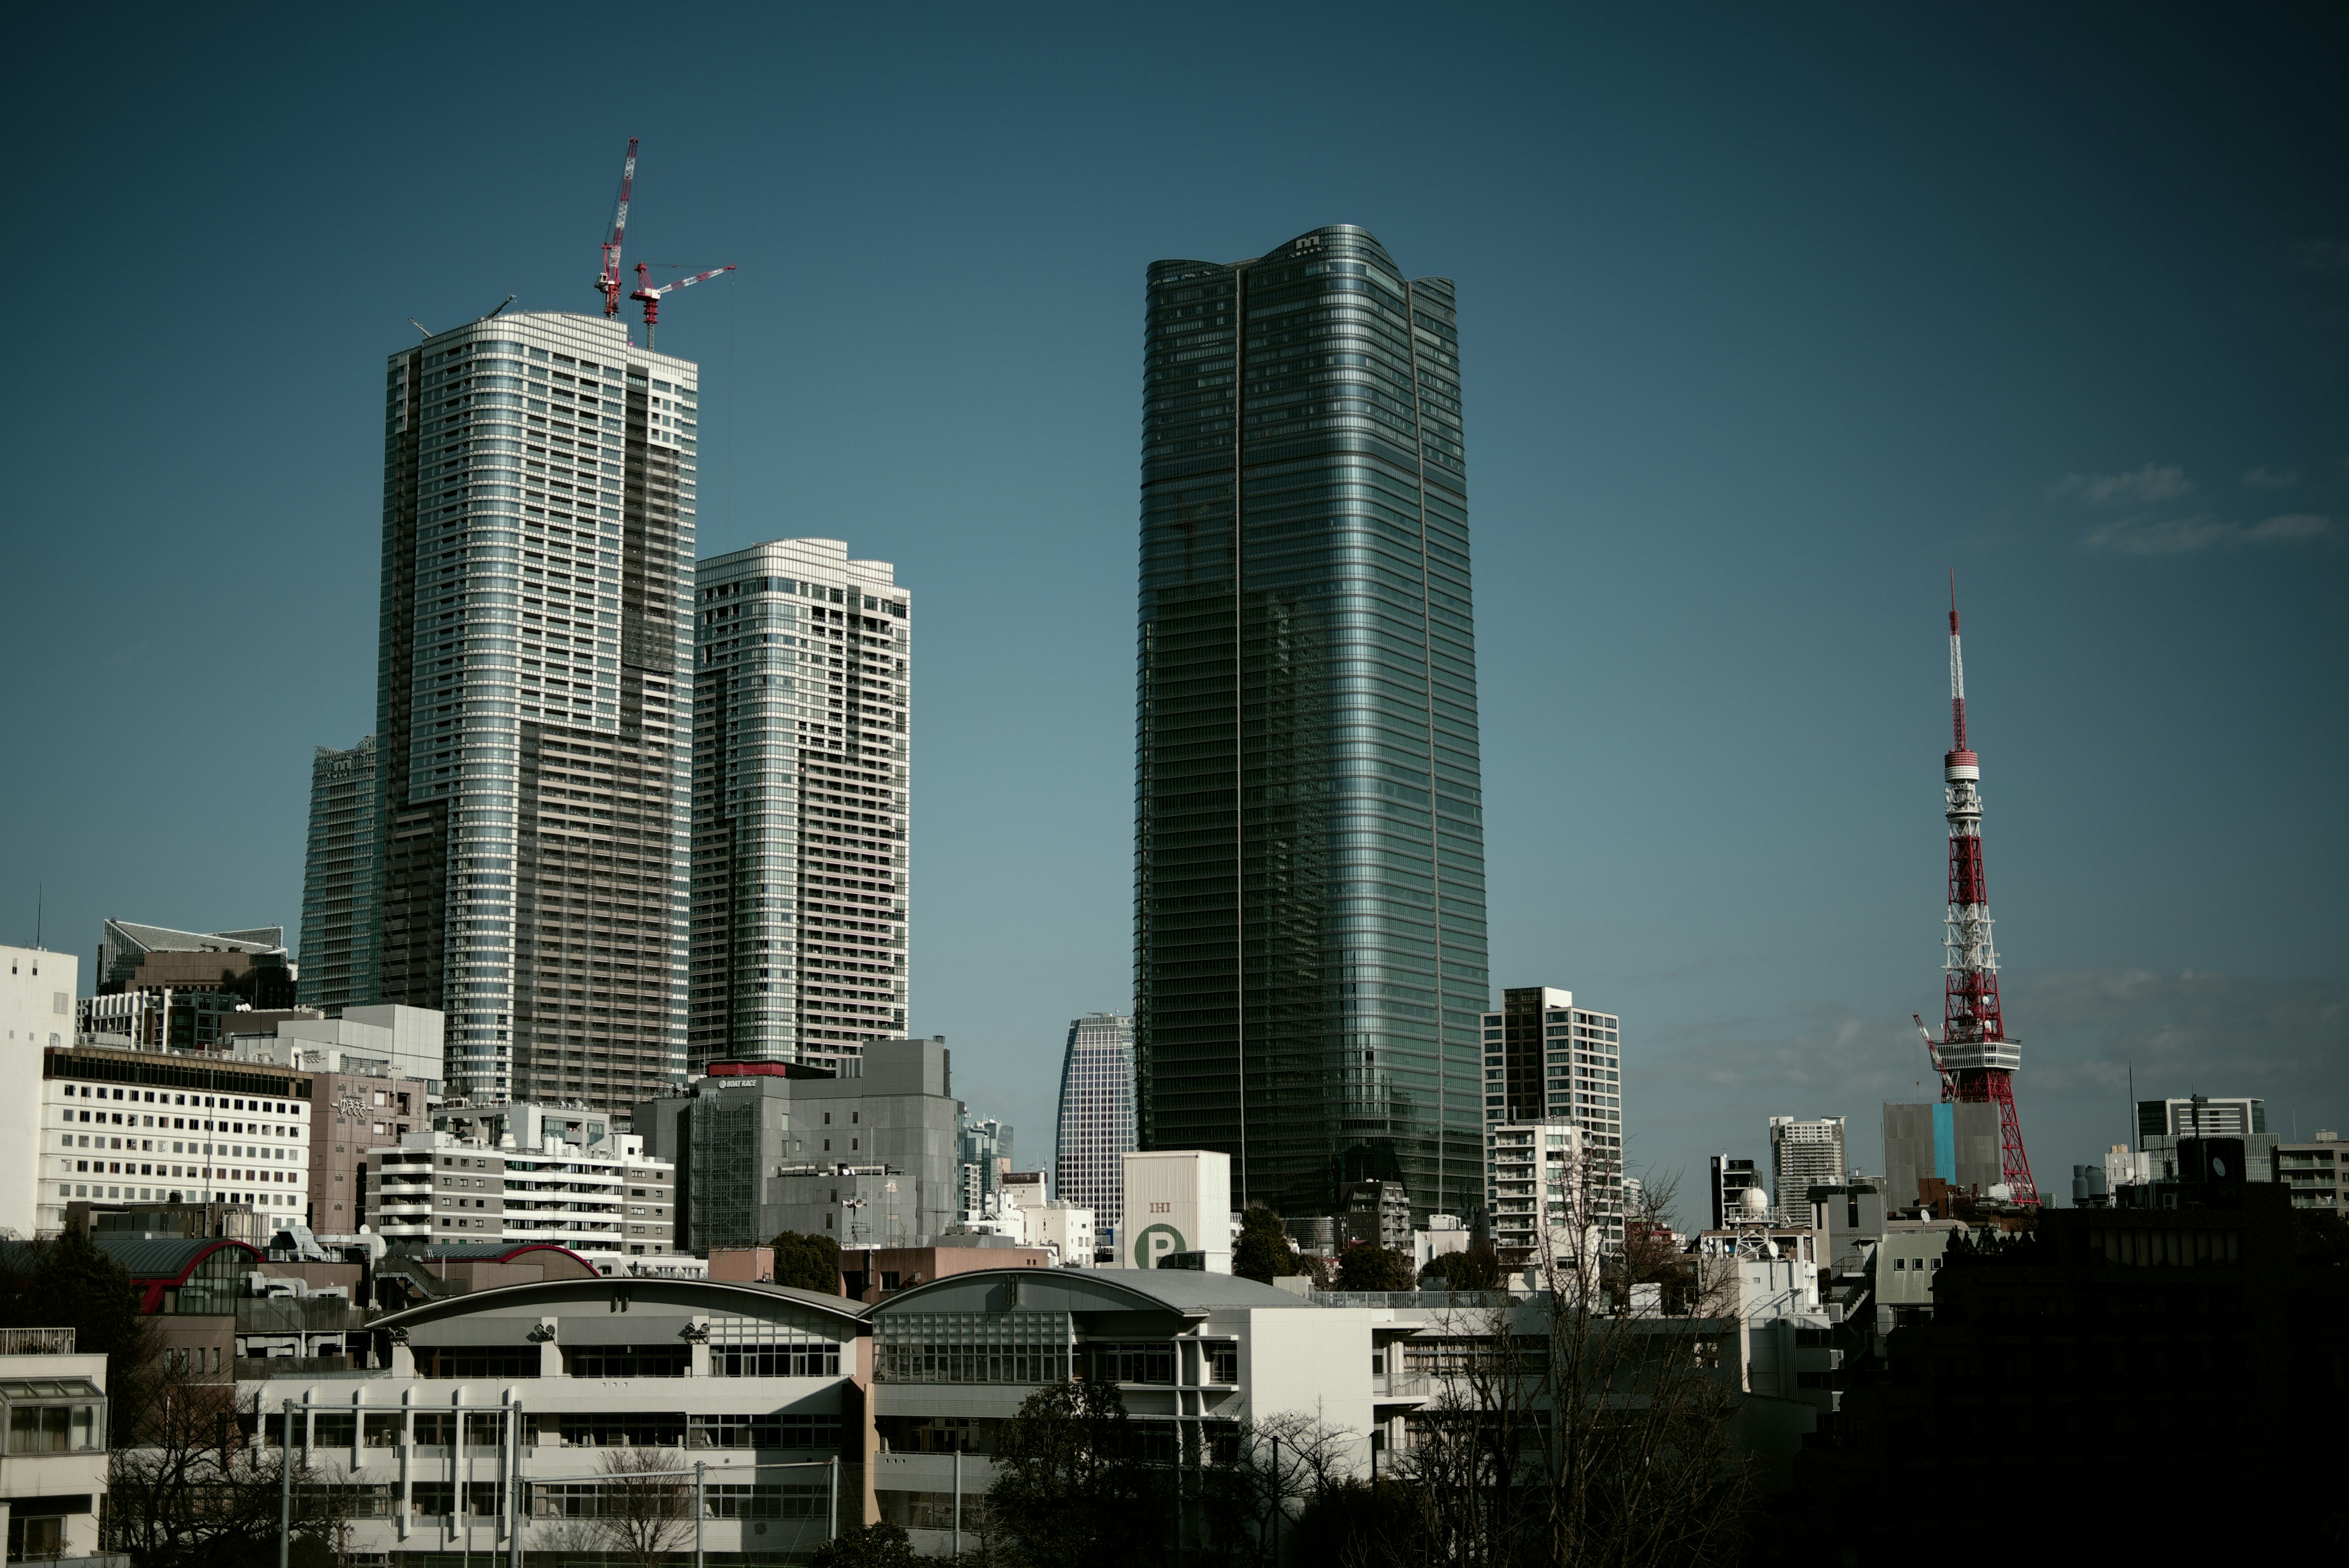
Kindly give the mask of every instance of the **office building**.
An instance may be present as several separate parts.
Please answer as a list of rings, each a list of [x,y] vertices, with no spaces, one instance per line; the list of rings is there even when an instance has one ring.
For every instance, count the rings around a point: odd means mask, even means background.
[[[424,1081],[435,1100],[443,1094],[445,1019],[436,1012],[392,1004],[347,1008],[337,1019],[301,1014],[241,1014],[230,1020],[222,1032],[226,1049],[242,1059],[268,1061],[304,1071],[343,1071],[337,1064],[347,1058],[365,1066],[350,1070],[380,1071],[384,1075]]]
[[[1773,1167],[1773,1196],[1781,1213],[1795,1213],[1806,1203],[1810,1188],[1840,1186],[1847,1179],[1843,1116],[1806,1119],[1775,1116],[1768,1119]]]
[[[685,1057],[697,367],[632,346],[620,320],[565,314],[511,313],[432,336],[388,358],[377,747],[382,902],[378,1000],[446,1012],[449,1084],[464,1098],[591,1100],[617,1113],[684,1078]]]
[[[2262,1182],[2275,1180],[2275,1154],[2281,1139],[2270,1131],[2263,1100],[2256,1097],[2217,1097],[2194,1095],[2166,1099],[2137,1101],[2137,1148],[2148,1157],[2153,1179],[2174,1179],[2180,1174],[2178,1158],[2178,1139],[2198,1137],[2238,1137],[2243,1139],[2247,1179]]]
[[[1487,986],[1478,729],[1457,339],[1450,281],[1406,278],[1364,229],[1319,228],[1248,262],[1156,262],[1148,275],[1139,636],[1135,1031],[1139,1147],[1229,1152],[1237,1202],[1324,1213],[1346,1175],[1402,1181],[1417,1210],[1462,1210],[1480,1194],[1483,1140],[1476,1028]]]
[[[69,1215],[120,1212],[162,1205],[191,1210],[199,1234],[235,1234],[265,1243],[277,1231],[307,1222],[313,1075],[264,1063],[238,1063],[218,1053],[78,1045],[41,1053],[36,1231],[49,1236],[64,1230]]]
[[[1003,1179],[1012,1168],[1015,1128],[996,1117],[971,1118],[965,1112],[959,1125],[960,1158],[963,1168],[963,1213],[974,1217],[993,1212],[998,1202]]]
[[[1590,1201],[1597,1206],[1592,1218],[1610,1245],[1621,1242],[1624,1210],[1623,1138],[1619,1016],[1576,1006],[1571,991],[1550,987],[1505,989],[1501,1010],[1482,1014],[1485,1114],[1488,1126],[1563,1121],[1582,1129]]]
[[[412,1132],[368,1154],[366,1221],[388,1241],[419,1245],[551,1243],[567,1248],[594,1262],[669,1254],[675,1246],[675,1167],[645,1152],[641,1135],[607,1133],[589,1143],[546,1129],[547,1119],[566,1120],[565,1109],[505,1102],[478,1137],[440,1128]]]
[[[56,1190],[41,1187],[42,1177],[62,1174],[42,1171],[45,1052],[68,1047],[75,1042],[78,960],[76,955],[33,948],[0,947],[0,1035],[5,1035],[5,1055],[0,1057],[0,1235],[29,1240],[40,1227],[39,1208],[55,1207]]]
[[[696,573],[698,666],[694,732],[691,1062],[696,1071],[714,1061],[834,1063],[871,1036],[904,1034],[908,1003],[910,600],[887,562],[852,560],[839,540],[791,538],[700,561]]]
[[[1762,1187],[1754,1159],[1733,1158],[1723,1153],[1710,1157],[1710,1188],[1712,1229],[1721,1231],[1733,1221],[1746,1217],[1744,1192]]]
[[[2330,1210],[2337,1215],[2349,1215],[2349,1144],[2342,1144],[2333,1131],[2319,1129],[2311,1141],[2281,1141],[2274,1151],[2275,1179],[2288,1188],[2291,1204],[2295,1208]]]
[[[375,1002],[380,940],[380,887],[378,873],[377,747],[371,734],[348,750],[317,747],[313,761],[303,903],[297,1002],[306,1007],[330,1011]]]
[[[1123,1209],[1123,1155],[1135,1148],[1133,1018],[1112,1012],[1092,1012],[1071,1023],[1065,1045],[1055,1137],[1053,1186],[1061,1200],[1087,1207],[1112,1225]]]
[[[419,1010],[386,1005],[351,1008],[339,1019],[277,1018],[246,1033],[232,1020],[226,1044],[232,1060],[290,1068],[310,1075],[308,1166],[309,1227],[328,1237],[354,1235],[365,1220],[367,1161],[372,1150],[395,1147],[409,1133],[430,1130],[432,1109],[441,1089],[441,1015]]]
[[[960,1104],[952,1097],[949,1053],[943,1039],[873,1039],[833,1070],[786,1063],[719,1064],[680,1094],[640,1105],[634,1118],[650,1153],[677,1164],[688,1224],[681,1247],[699,1253],[713,1246],[761,1245],[783,1231],[833,1235],[843,1243],[921,1246],[961,1218]]]
[[[94,995],[77,1003],[79,1033],[117,1037],[144,1049],[204,1050],[220,1046],[227,1017],[242,1010],[275,1011],[295,1006],[296,973],[279,927],[203,933],[109,919],[104,923]]]

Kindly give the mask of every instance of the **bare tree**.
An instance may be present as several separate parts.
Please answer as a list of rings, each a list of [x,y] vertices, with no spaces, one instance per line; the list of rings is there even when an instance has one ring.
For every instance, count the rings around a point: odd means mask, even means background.
[[[1612,1171],[1588,1160],[1554,1173],[1528,1269],[1529,1298],[1451,1316],[1441,1336],[1405,1350],[1433,1377],[1433,1395],[1417,1417],[1405,1465],[1431,1560],[1474,1568],[1526,1565],[1688,1568],[1733,1561],[1741,1542],[1751,1481],[1729,1429],[1740,1399],[1733,1275],[1709,1277],[1667,1260],[1652,1244],[1675,1194],[1669,1180],[1649,1189],[1623,1229],[1643,1245],[1619,1248],[1608,1239]]]
[[[677,1455],[665,1449],[609,1449],[602,1457],[595,1511],[593,1516],[594,1539],[604,1552],[641,1568],[654,1568],[682,1549],[692,1538],[696,1501],[691,1479],[678,1469]]]
[[[293,1464],[294,1546],[304,1557],[332,1559],[347,1547],[350,1492],[285,1445],[254,1447],[247,1438],[262,1428],[259,1394],[239,1397],[233,1384],[199,1381],[175,1361],[160,1356],[143,1370],[147,1379],[133,1424],[117,1431],[109,1466],[108,1545],[129,1553],[141,1568],[256,1562],[274,1556],[280,1523],[285,1465]]]

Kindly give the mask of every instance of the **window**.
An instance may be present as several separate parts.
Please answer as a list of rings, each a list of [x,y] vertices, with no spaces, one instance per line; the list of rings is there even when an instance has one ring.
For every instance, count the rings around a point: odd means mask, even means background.
[[[67,1381],[0,1385],[0,1395],[7,1398],[6,1451],[14,1455],[88,1451],[103,1446],[103,1423],[94,1386],[79,1379]],[[43,1395],[66,1396],[87,1392],[88,1399],[36,1404],[19,1403],[19,1399],[36,1398]]]

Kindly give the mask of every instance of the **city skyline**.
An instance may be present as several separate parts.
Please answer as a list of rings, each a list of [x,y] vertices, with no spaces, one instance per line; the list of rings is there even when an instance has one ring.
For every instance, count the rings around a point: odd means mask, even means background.
[[[1557,975],[1617,1012],[1637,1042],[1628,1162],[1695,1179],[1710,1151],[1761,1157],[1766,1114],[1846,1115],[1863,1165],[1877,1103],[1931,1092],[1912,1027],[1937,987],[1944,572],[1961,564],[1979,743],[1992,753],[2004,1006],[2032,1064],[2019,1089],[2034,1156],[2056,1171],[2127,1136],[2129,1094],[2261,1096],[2282,1134],[2341,1123],[2344,927],[2326,874],[2349,853],[2326,790],[2344,742],[2313,713],[2342,680],[2344,204],[2334,50],[2292,12],[2209,21],[1992,11],[1965,17],[1464,18],[1432,56],[1275,18],[1263,50],[1209,84],[1134,78],[1140,33],[946,20],[900,49],[889,81],[844,67],[874,36],[844,17],[776,33],[577,123],[524,112],[531,92],[590,68],[586,43],[556,36],[520,71],[480,58],[414,84],[409,34],[383,17],[103,39],[81,17],[43,17],[8,69],[27,111],[65,114],[71,82],[115,130],[54,148],[24,175],[30,210],[76,223],[90,258],[78,309],[27,313],[6,406],[19,593],[0,625],[8,722],[34,755],[0,774],[0,934],[83,954],[109,913],[206,930],[297,922],[311,753],[367,732],[380,538],[379,366],[410,315],[439,329],[488,310],[579,311],[618,146],[642,132],[636,254],[741,270],[673,300],[660,341],[703,363],[703,553],[806,534],[844,535],[926,591],[924,774],[912,811],[925,853],[912,1033],[953,1037],[963,1097],[1049,1137],[1054,1061],[1073,1012],[1126,1005],[1131,888],[1133,276],[1154,255],[1237,257],[1325,221],[1363,223],[1417,270],[1459,278],[1470,358],[1493,981]],[[1426,130],[1378,159],[1316,141],[1268,166],[1249,124],[1300,48],[1362,92],[1426,104]],[[152,286],[157,225],[196,251],[270,257],[271,282],[226,309]],[[421,161],[398,125],[343,107],[406,94],[485,160]],[[1185,156],[1136,161],[1170,118],[1192,128]],[[762,53],[794,61],[784,107],[759,75]]]

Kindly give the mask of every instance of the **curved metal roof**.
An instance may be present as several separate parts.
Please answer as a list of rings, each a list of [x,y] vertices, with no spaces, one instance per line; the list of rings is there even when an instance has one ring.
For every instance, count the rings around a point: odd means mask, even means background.
[[[386,1316],[368,1325],[374,1329],[393,1329],[532,1303],[605,1303],[620,1293],[633,1304],[681,1306],[713,1311],[746,1312],[760,1304],[787,1303],[815,1311],[860,1326],[869,1308],[839,1296],[771,1284],[653,1277],[596,1278],[531,1282],[471,1292],[414,1306]]]
[[[1186,1315],[1200,1314],[1220,1308],[1314,1309],[1316,1304],[1297,1294],[1230,1274],[1175,1270],[1002,1268],[976,1270],[947,1275],[900,1291],[869,1309],[875,1314],[900,1310],[921,1310],[922,1297],[956,1288],[1011,1278],[1073,1291],[1103,1290],[1128,1297],[1133,1310],[1173,1312]]]
[[[116,1241],[101,1233],[94,1237],[98,1246],[124,1267],[135,1282],[175,1284],[183,1281],[205,1257],[224,1249],[242,1249],[255,1265],[265,1261],[265,1254],[258,1248],[241,1241],[218,1238],[127,1238]]]

